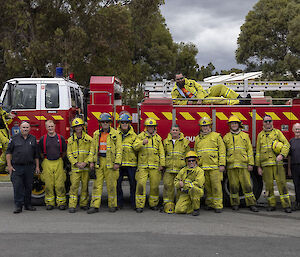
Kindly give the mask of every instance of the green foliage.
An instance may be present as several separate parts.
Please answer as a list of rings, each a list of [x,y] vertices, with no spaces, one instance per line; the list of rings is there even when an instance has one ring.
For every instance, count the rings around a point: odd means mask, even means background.
[[[288,79],[285,74],[290,71],[293,79],[300,79],[300,74],[296,72],[300,69],[300,48],[299,43],[300,31],[299,27],[300,17],[300,3],[296,0],[259,0],[252,10],[247,14],[245,23],[242,26],[238,41],[238,48],[236,51],[236,59],[238,63],[246,64],[248,71],[262,69],[266,79]]]

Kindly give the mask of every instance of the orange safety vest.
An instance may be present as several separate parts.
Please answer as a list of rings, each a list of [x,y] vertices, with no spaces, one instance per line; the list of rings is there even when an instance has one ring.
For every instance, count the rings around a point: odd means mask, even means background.
[[[101,136],[99,140],[99,153],[106,153],[107,149],[107,136],[110,134],[106,132],[102,132],[101,135]]]
[[[181,89],[183,93],[184,93],[187,98],[191,98],[195,96],[185,88],[183,88]]]

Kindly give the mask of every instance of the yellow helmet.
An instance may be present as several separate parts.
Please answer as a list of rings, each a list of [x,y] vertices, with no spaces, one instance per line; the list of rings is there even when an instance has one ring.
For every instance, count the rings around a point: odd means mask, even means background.
[[[210,117],[202,117],[199,122],[200,127],[201,126],[212,125],[212,121]]]
[[[236,122],[241,123],[241,121],[237,116],[233,115],[229,117],[231,118],[228,119],[228,123],[232,122]]]
[[[175,211],[175,204],[173,202],[169,202],[165,204],[164,207],[164,212],[169,214],[173,214]]]
[[[74,119],[73,119],[72,123],[72,127],[81,126],[79,125],[84,125],[84,121],[80,118],[76,118]]]
[[[194,151],[191,151],[187,152],[187,153],[185,157],[186,159],[189,158],[193,158],[191,157],[198,158],[197,153]]]
[[[277,155],[279,155],[283,146],[283,143],[277,140],[274,140],[272,143],[272,148],[273,152]]]
[[[147,118],[145,121],[144,125],[147,126],[157,126],[157,123],[155,119],[151,118]]]

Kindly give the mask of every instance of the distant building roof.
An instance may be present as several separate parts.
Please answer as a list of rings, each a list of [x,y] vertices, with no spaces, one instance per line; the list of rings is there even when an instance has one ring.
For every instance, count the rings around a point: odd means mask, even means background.
[[[240,74],[232,73],[228,75],[220,75],[208,77],[204,79],[204,82],[212,82],[210,83],[217,82],[232,82],[236,81],[253,80],[259,78],[261,78],[262,74],[262,71],[258,71],[258,72],[238,73]]]

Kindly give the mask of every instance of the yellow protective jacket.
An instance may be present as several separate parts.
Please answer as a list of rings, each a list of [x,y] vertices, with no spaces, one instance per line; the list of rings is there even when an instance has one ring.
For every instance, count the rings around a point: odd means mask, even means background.
[[[180,180],[184,182],[183,190],[188,190],[194,187],[195,187],[199,188],[203,190],[205,181],[204,171],[198,166],[194,168],[190,168],[186,167],[182,168],[175,178],[174,180],[174,184],[177,189],[181,188],[179,184]]]
[[[186,153],[190,150],[189,144],[189,140],[185,138],[183,133],[180,133],[180,135],[179,139],[175,141],[175,144],[173,144],[172,135],[169,133],[166,139],[163,141],[165,153],[166,163],[166,172],[174,173],[178,173],[185,165],[185,157]]]
[[[165,155],[161,137],[156,133],[152,136],[148,135],[146,131],[142,131],[137,137],[133,145],[133,147],[138,153],[138,169],[145,168],[152,168],[156,169],[162,166],[163,168],[165,165]],[[143,145],[143,141],[146,137],[148,139],[148,143],[145,145]]]
[[[218,169],[220,165],[221,166],[225,166],[226,164],[226,151],[224,143],[220,134],[215,132],[212,132],[206,135],[199,135],[195,138],[195,142],[194,149],[198,156],[199,160],[199,166],[203,169]]]
[[[256,153],[255,162],[257,167],[273,166],[277,164],[276,159],[276,155],[273,151],[272,148],[272,144],[274,140],[277,140],[283,143],[283,146],[280,153],[281,154],[285,157],[287,157],[288,153],[289,153],[290,145],[288,141],[280,130],[274,128],[270,131],[264,131],[264,130],[259,133],[257,138]],[[283,165],[283,160],[279,164]]]
[[[130,128],[128,132],[126,134],[122,132],[121,128],[119,126],[117,130],[120,135],[121,135],[122,139],[122,145],[123,149],[122,158],[122,162],[121,166],[137,166],[137,155],[134,149],[133,148],[133,144],[137,136],[132,127],[131,125]]]
[[[10,119],[9,114],[10,113],[8,113],[0,107],[0,117],[3,121],[3,122],[5,125],[6,131],[7,129],[7,136],[10,137],[10,131],[7,123],[7,119]]]
[[[123,150],[122,143],[122,138],[120,134],[114,128],[110,127],[109,134],[107,137],[107,145],[106,160],[106,164],[107,168],[113,168],[113,164],[117,164],[121,165],[122,161],[122,154]],[[100,134],[103,130],[97,130],[93,133],[93,138],[90,150],[89,162],[94,162],[96,167],[99,167],[99,160],[98,156],[99,152],[99,146]]]
[[[87,134],[88,133],[82,132],[82,136],[81,138],[77,138],[77,136],[75,132],[71,137],[68,138],[67,151],[67,156],[69,160],[72,165],[72,170],[74,171],[78,170],[79,172],[79,168],[75,167],[76,162],[84,162],[88,163],[89,159],[90,149],[92,141],[92,137]]]
[[[184,86],[186,90],[187,90],[194,95],[194,98],[198,98],[202,99],[206,97],[208,94],[203,88],[200,84],[193,80],[190,80],[185,78],[185,84]],[[177,83],[175,83],[175,85],[173,88],[171,93],[172,99],[181,98],[186,98],[185,95],[180,92],[181,91],[179,87],[178,88]],[[173,100],[173,103],[179,105],[186,105],[187,103],[189,98],[186,99],[188,100]]]
[[[226,156],[227,168],[247,168],[249,164],[250,165],[254,166],[254,161],[253,150],[250,139],[248,134],[242,131],[241,131],[237,134],[235,134],[230,132],[226,134],[223,138],[223,140],[225,144],[226,150]]]

